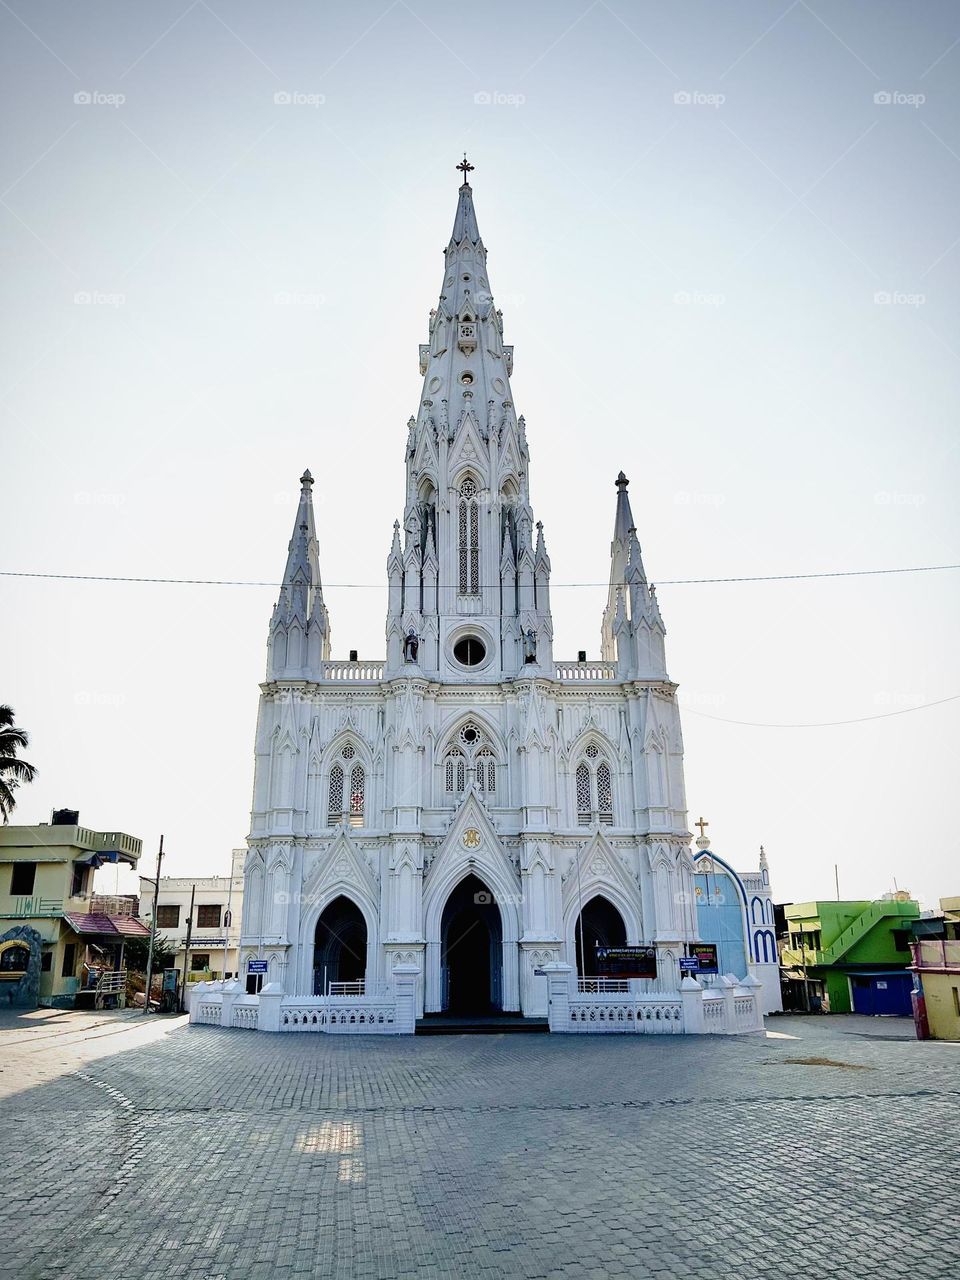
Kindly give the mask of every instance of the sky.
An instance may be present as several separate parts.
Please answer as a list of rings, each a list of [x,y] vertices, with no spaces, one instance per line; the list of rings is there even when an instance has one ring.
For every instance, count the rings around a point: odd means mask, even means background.
[[[748,869],[765,845],[778,901],[835,896],[869,898],[906,887],[928,907],[960,889],[952,835],[959,705],[957,571],[794,580],[789,575],[960,563],[957,509],[960,225],[960,8],[933,0],[785,0],[443,4],[188,0],[159,4],[7,0],[0,4],[4,295],[0,385],[4,522],[0,570],[31,573],[276,582],[282,574],[302,469],[311,468],[334,657],[384,655],[385,560],[403,500],[406,421],[419,402],[418,349],[440,286],[465,148],[495,297],[515,350],[514,399],[527,421],[532,501],[551,551],[556,658],[597,657],[618,470],[626,471],[647,572],[659,586],[670,675],[680,686],[690,818],[706,817],[715,852]],[[53,807],[76,807],[84,825],[141,836],[147,872],[162,831],[169,874],[226,872],[248,829],[255,720],[273,588],[0,578],[0,695],[30,734],[37,781],[19,792],[16,821],[46,821]],[[671,585],[675,580],[767,576],[776,582]]]

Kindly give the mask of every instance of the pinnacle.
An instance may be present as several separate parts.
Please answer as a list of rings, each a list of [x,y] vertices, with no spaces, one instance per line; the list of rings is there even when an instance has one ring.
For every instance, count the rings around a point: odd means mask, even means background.
[[[306,469],[300,479],[301,486],[304,488],[312,487],[314,481],[311,473],[309,469]]]

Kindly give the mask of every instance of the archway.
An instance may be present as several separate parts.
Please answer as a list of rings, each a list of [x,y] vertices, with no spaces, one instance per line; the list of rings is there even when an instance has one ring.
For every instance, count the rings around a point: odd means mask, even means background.
[[[451,893],[445,905],[441,920],[441,1001],[443,1010],[460,1015],[482,1015],[499,1011],[502,1006],[502,920],[493,894],[479,878],[471,874],[461,881]]]
[[[607,898],[597,894],[585,905],[575,924],[575,938],[577,974],[581,976],[596,976],[596,947],[620,947],[626,945],[626,930],[623,918],[619,912]],[[583,953],[581,949],[581,931],[583,950],[586,954],[587,968],[585,972]]]
[[[365,920],[357,905],[342,895],[332,901],[321,914],[317,922],[314,936],[313,991],[316,995],[324,994],[329,983],[358,981],[364,979],[366,971],[367,931]]]

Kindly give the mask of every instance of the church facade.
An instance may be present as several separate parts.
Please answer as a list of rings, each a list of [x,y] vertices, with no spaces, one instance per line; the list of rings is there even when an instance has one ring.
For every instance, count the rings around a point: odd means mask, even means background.
[[[624,474],[617,477],[607,603],[601,618],[601,661],[558,660],[553,653],[549,554],[530,501],[531,450],[511,392],[513,357],[492,292],[466,168],[439,293],[418,358],[423,391],[405,430],[403,520],[395,522],[387,562],[386,657],[375,661],[333,659],[309,472],[305,472],[282,587],[269,627],[266,681],[261,685],[251,829],[246,857],[242,931],[243,972],[253,958],[288,995],[318,995],[363,981],[367,993],[385,988],[395,968],[417,966],[417,1011],[547,1013],[546,964],[565,961],[587,977],[596,971],[596,946],[648,944],[656,950],[658,976],[644,984],[651,992],[676,992],[684,945],[699,938],[694,864],[688,831],[677,688],[666,672],[663,624],[654,587],[647,580]]]

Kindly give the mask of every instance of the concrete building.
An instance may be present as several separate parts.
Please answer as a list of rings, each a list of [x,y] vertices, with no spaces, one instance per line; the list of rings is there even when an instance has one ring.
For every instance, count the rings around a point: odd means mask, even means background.
[[[917,920],[913,926],[914,939],[911,943],[912,969],[916,980],[915,1010],[918,1038],[960,1041],[960,897],[940,898],[940,912]]]
[[[223,876],[195,877],[161,876],[157,910],[157,932],[174,946],[175,964],[183,980],[186,941],[191,898],[194,893],[194,914],[191,932],[188,981],[194,981],[234,977],[238,973],[240,928],[243,893],[243,867],[247,849],[234,849],[231,853],[231,873]],[[154,881],[144,875],[141,879],[140,918],[149,926],[153,909]],[[226,947],[226,972],[224,976],[224,951]]]
[[[120,863],[135,868],[141,854],[141,840],[121,832],[97,832],[80,826],[77,811],[57,810],[50,823],[34,826],[0,825],[0,948],[13,929],[26,926],[38,932],[41,946],[39,1000],[44,1005],[71,1006],[78,1002],[121,1003],[124,995],[124,943],[129,938],[146,936],[147,931],[136,917],[135,899],[106,898],[93,893],[94,871],[103,865]]]
[[[909,972],[911,924],[919,915],[919,904],[904,891],[873,901],[822,901],[785,906],[787,934],[781,941],[780,958],[785,984],[785,1003],[788,1008],[910,1016],[912,980]]]

